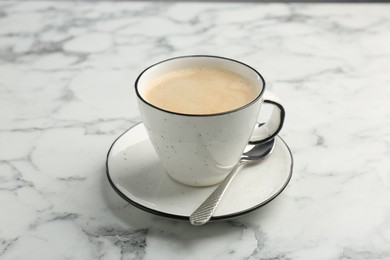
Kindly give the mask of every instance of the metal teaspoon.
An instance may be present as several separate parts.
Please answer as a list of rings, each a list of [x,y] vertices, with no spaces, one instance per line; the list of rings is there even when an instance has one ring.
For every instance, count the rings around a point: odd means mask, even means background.
[[[248,145],[246,149],[247,151],[243,153],[238,163],[237,164],[228,175],[218,186],[210,196],[191,214],[190,219],[190,223],[193,225],[202,225],[206,223],[210,220],[225,192],[238,171],[246,164],[266,158],[270,154],[272,153],[276,139],[272,139],[264,143],[253,145]]]

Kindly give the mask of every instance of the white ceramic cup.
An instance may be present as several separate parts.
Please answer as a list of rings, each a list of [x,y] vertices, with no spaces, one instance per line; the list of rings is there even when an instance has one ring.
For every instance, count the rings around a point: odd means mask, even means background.
[[[265,82],[263,78],[255,69],[241,62],[223,57],[200,55],[178,57],[166,60],[153,65],[144,70],[138,77],[135,83],[135,88],[142,119],[155,150],[165,168],[166,172],[174,179],[182,183],[193,186],[207,186],[221,182],[238,162],[247,144],[265,142],[276,136],[283,126],[285,110],[276,97],[265,95]],[[144,96],[145,90],[151,80],[165,73],[179,69],[192,67],[210,67],[223,69],[234,72],[251,81],[258,89],[257,97],[251,102],[235,110],[214,114],[198,115],[177,113],[159,108],[145,100]],[[268,121],[264,123],[257,123],[260,107],[264,102],[273,106],[273,111]]]

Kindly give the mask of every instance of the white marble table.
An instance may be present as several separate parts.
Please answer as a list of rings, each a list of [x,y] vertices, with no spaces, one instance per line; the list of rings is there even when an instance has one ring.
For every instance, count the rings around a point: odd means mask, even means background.
[[[390,259],[390,4],[285,4],[110,2],[13,2],[1,1],[0,6],[0,259],[304,259]],[[238,59],[253,66],[263,73],[271,90],[282,98],[287,109],[287,119],[281,135],[289,144],[295,159],[294,174],[289,185],[279,197],[260,209],[237,219],[196,227],[184,222],[165,219],[145,212],[125,202],[110,187],[105,176],[105,157],[108,149],[117,136],[140,120],[133,89],[134,78],[146,66],[166,58],[186,54],[214,54]]]

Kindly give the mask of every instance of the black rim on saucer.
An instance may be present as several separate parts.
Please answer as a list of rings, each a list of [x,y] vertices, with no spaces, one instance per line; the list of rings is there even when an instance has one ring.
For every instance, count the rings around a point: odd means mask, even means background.
[[[117,138],[115,140],[111,145],[108,151],[106,159],[106,174],[109,182],[115,192],[122,198],[134,206],[144,211],[163,217],[171,219],[189,221],[189,216],[187,216],[172,214],[161,211],[155,210],[138,203],[128,197],[117,188],[110,175],[108,163],[111,151],[115,144],[119,139],[133,128],[137,126],[143,122],[141,122],[134,125],[123,133]],[[267,204],[277,197],[287,186],[292,177],[293,169],[293,165],[294,163],[292,154],[290,149],[286,143],[282,138],[278,136],[280,140],[281,140],[288,150],[291,160],[290,170],[289,175],[285,182],[279,190],[272,196],[258,204],[252,207],[245,210],[230,214],[220,216],[212,217],[209,221],[216,221],[229,219],[238,217],[244,215],[257,209]]]

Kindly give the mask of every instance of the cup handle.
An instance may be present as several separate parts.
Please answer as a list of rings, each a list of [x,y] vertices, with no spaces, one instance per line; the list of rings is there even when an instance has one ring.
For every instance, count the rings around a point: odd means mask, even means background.
[[[278,97],[273,94],[269,92],[265,92],[263,99],[264,104],[271,105],[273,106],[272,114],[271,115],[267,122],[262,123],[258,123],[255,128],[249,141],[250,144],[257,144],[266,142],[275,137],[279,133],[283,126],[285,117],[285,109],[281,104]]]

